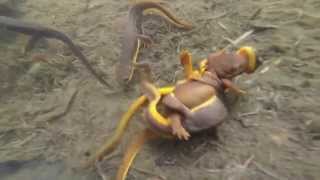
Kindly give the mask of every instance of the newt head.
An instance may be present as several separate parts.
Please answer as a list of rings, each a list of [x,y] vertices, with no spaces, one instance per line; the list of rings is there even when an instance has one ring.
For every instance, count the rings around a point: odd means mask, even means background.
[[[231,79],[245,72],[246,73],[253,73],[261,64],[261,62],[257,60],[257,57],[255,52],[253,48],[249,47],[241,47],[236,53],[232,52],[226,52],[225,50],[218,52],[209,54],[208,56],[207,71],[215,73],[219,76],[217,77]]]
[[[253,73],[262,63],[258,58],[255,51],[252,47],[246,46],[242,47],[237,51],[237,54],[241,56],[247,60],[248,64],[248,65],[245,72],[248,73]]]

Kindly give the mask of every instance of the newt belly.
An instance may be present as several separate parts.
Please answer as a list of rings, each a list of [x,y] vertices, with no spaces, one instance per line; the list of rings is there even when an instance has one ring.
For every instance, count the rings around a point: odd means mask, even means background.
[[[201,131],[214,127],[218,125],[224,121],[227,115],[227,109],[221,99],[216,96],[213,96],[208,100],[201,105],[191,110],[193,112],[190,114],[185,116],[185,120],[183,121],[183,125],[186,130],[192,133]]]
[[[199,83],[195,81],[191,81],[183,84],[178,85],[173,91],[173,92],[163,96],[161,101],[155,99],[153,103],[161,102],[161,105],[165,105],[166,112],[159,115],[168,121],[164,123],[159,122],[158,117],[156,117],[150,112],[155,111],[158,111],[158,106],[150,103],[149,107],[154,106],[152,111],[148,108],[145,112],[145,118],[152,128],[163,134],[170,134],[172,129],[171,128],[170,116],[171,112],[179,113],[183,117],[182,124],[186,130],[192,133],[197,132],[211,128],[220,124],[226,118],[227,114],[227,109],[221,99],[217,96],[214,88],[207,85],[199,85]]]

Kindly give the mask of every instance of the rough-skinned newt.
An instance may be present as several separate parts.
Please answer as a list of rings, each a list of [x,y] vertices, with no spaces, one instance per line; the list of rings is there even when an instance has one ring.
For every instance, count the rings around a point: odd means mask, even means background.
[[[151,125],[160,132],[164,132],[175,135],[180,139],[188,140],[191,133],[202,131],[217,126],[223,122],[227,115],[227,109],[224,102],[220,97],[224,92],[227,89],[238,94],[244,94],[245,92],[232,83],[232,79],[237,76],[245,72],[250,73],[254,72],[257,66],[257,61],[253,49],[249,47],[243,47],[236,53],[228,53],[224,51],[209,54],[206,60],[204,60],[206,65],[204,72],[202,74],[195,71],[185,71],[186,80],[177,84],[172,92],[162,97],[157,104],[164,106],[166,109],[164,116],[169,120],[165,124],[157,119],[150,108],[146,112],[146,118]],[[155,91],[152,84],[146,81],[143,85],[145,94],[151,103],[155,97]],[[191,55],[185,51],[181,53],[181,64],[187,69],[192,69],[192,64]],[[194,73],[200,75],[194,75]]]
[[[141,2],[134,3],[131,7],[128,14],[125,26],[124,32],[121,38],[121,52],[120,56],[119,61],[116,67],[116,76],[117,80],[121,83],[127,83],[132,79],[134,71],[134,67],[132,64],[137,62],[139,51],[143,44],[151,44],[151,38],[143,33],[141,25],[142,25],[143,16],[152,12],[155,12],[171,22],[175,26],[179,28],[186,29],[190,29],[193,27],[188,23],[180,20],[176,17],[166,8],[160,2],[150,1],[139,1]]]
[[[138,64],[140,75],[142,78],[141,87],[143,95],[133,102],[128,111],[123,115],[113,136],[90,160],[88,165],[101,161],[103,157],[112,152],[119,143],[133,115],[140,107],[145,106],[144,116],[147,123],[148,127],[135,136],[127,148],[122,163],[119,168],[116,180],[124,180],[135,157],[144,143],[150,140],[162,137],[173,139],[188,140],[191,134],[197,132],[216,127],[224,121],[227,115],[227,109],[219,94],[223,94],[225,90],[229,89],[238,94],[245,93],[232,83],[233,78],[243,73],[253,73],[260,64],[256,57],[254,50],[250,47],[243,47],[236,53],[231,53],[223,51],[216,53],[209,54],[206,59],[201,62],[199,70],[193,70],[192,63],[191,54],[184,50],[180,55],[180,61],[184,68],[185,78],[174,86],[158,88],[150,82],[150,67],[146,64]],[[159,106],[164,108],[163,112],[158,111]]]
[[[17,19],[3,16],[0,16],[0,28],[3,28],[7,30],[16,32],[28,35],[32,36],[31,37],[27,44],[25,48],[25,52],[30,51],[38,41],[39,39],[44,38],[51,38],[60,40],[66,44],[74,54],[85,66],[96,79],[101,83],[109,88],[114,88],[100,76],[98,74],[92,67],[87,59],[81,51],[73,42],[68,36],[61,32],[54,29],[42,26],[41,25],[29,22],[25,22]]]

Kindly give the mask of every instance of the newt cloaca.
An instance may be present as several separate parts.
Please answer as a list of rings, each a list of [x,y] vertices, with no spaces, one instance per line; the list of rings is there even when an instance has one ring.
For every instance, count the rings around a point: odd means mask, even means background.
[[[154,12],[164,18],[171,22],[174,26],[179,28],[188,30],[192,28],[192,25],[184,21],[179,19],[171,12],[165,7],[161,1],[139,1],[131,5],[129,12],[126,18],[121,37],[121,50],[120,54],[119,61],[116,66],[115,70],[116,78],[119,83],[127,83],[133,78],[134,68],[133,64],[137,62],[138,57],[141,47],[145,46],[145,47],[149,46],[152,42],[151,38],[143,33],[142,25],[144,16]]]

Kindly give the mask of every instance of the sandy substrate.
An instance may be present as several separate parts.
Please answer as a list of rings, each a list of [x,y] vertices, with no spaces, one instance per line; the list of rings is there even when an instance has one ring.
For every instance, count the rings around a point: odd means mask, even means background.
[[[211,135],[203,135],[192,138],[189,142],[179,142],[161,141],[147,144],[137,158],[128,179],[166,179],[170,180],[183,179],[294,179],[317,180],[320,176],[320,92],[320,54],[320,2],[316,0],[291,0],[275,1],[263,0],[259,1],[249,0],[236,1],[232,0],[189,0],[179,1],[169,1],[170,7],[177,15],[191,22],[195,28],[189,32],[175,29],[160,18],[147,18],[144,24],[146,33],[152,36],[154,43],[151,48],[142,50],[139,60],[151,62],[154,70],[153,78],[158,85],[173,84],[182,72],[179,66],[178,55],[181,49],[187,49],[192,52],[195,62],[203,59],[209,53],[229,45],[230,41],[255,28],[267,29],[251,35],[237,46],[248,45],[256,48],[264,63],[255,74],[242,76],[236,80],[237,84],[249,94],[239,98],[233,103],[231,116],[219,129],[220,140],[216,141]],[[57,28],[70,36],[82,49],[95,69],[120,92],[115,94],[110,94],[110,90],[98,83],[64,45],[57,41],[44,41],[33,51],[24,57],[21,51],[28,37],[0,31],[0,160],[4,162],[10,160],[27,160],[41,157],[49,161],[64,160],[68,166],[76,169],[80,164],[86,161],[88,153],[93,153],[112,133],[120,117],[126,110],[130,103],[140,94],[137,80],[131,83],[127,92],[122,92],[114,77],[114,68],[120,53],[119,35],[121,18],[128,12],[128,1],[82,0],[31,0],[17,3],[19,14],[18,18]],[[139,121],[133,121],[117,153],[121,154],[105,162],[103,171],[109,178],[114,177],[124,149],[131,136],[139,131],[143,126]],[[45,58],[49,62],[38,64],[33,60],[40,56]],[[136,115],[135,120],[140,120],[142,115]],[[247,159],[251,162],[246,166]]]

